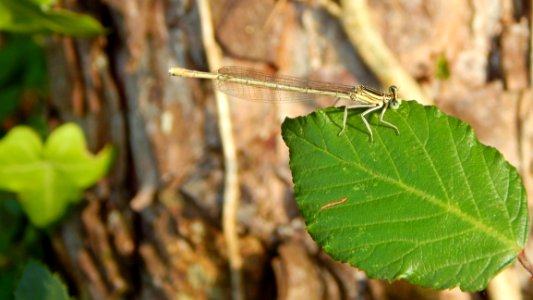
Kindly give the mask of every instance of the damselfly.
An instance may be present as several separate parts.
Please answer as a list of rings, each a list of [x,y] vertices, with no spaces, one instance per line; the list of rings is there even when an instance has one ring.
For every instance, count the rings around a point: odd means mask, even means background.
[[[396,109],[400,106],[402,100],[398,96],[398,88],[390,85],[388,93],[379,92],[363,85],[350,86],[346,85],[301,79],[296,77],[270,74],[240,67],[222,67],[215,73],[197,71],[180,68],[171,68],[168,73],[173,76],[210,79],[215,81],[217,90],[229,95],[247,100],[260,101],[295,101],[308,100],[314,96],[327,96],[334,97],[338,101],[343,99],[353,101],[354,104],[344,106],[343,124],[339,136],[345,131],[347,122],[348,110],[360,108],[368,108],[361,113],[361,117],[370,135],[371,142],[373,138],[373,134],[370,126],[365,116],[370,113],[381,109],[379,121],[395,130],[399,134],[398,127],[384,120],[384,115],[388,107]]]

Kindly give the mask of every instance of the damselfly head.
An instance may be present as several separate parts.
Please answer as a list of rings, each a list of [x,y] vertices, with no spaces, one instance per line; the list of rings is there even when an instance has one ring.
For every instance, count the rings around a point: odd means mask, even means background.
[[[398,109],[401,104],[401,100],[398,96],[398,87],[393,85],[389,87],[390,95],[391,99],[390,100],[390,107],[393,109]]]

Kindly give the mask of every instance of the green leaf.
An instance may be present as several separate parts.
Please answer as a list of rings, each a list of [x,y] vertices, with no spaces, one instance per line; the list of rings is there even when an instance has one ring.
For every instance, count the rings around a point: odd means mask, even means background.
[[[34,225],[41,227],[47,226],[56,221],[63,215],[69,203],[81,201],[81,192],[93,184],[107,172],[110,164],[112,153],[111,147],[107,146],[95,157],[86,150],[86,143],[81,129],[76,124],[65,124],[55,130],[44,145],[36,133],[27,127],[21,126],[13,128],[0,143],[0,188],[16,193],[24,210]]]
[[[57,0],[28,0],[40,6],[45,7],[49,7],[57,3]]]
[[[53,274],[43,265],[34,261],[30,261],[25,267],[24,272],[15,292],[15,300],[69,300],[70,298],[68,294],[67,289],[57,274]]]
[[[3,68],[0,68],[0,87],[19,85],[25,85],[29,87],[40,88],[45,86],[45,74],[46,73],[45,60],[43,48],[36,44],[34,40],[29,36],[12,34],[3,34],[3,41],[0,46],[0,64]]]
[[[60,9],[44,9],[47,5],[40,5],[34,1],[26,0],[2,0],[0,3],[0,30],[22,33],[41,34],[51,34],[55,33],[83,37],[88,37],[105,33],[105,30],[99,22],[90,16],[76,13]],[[47,4],[52,1],[42,1],[42,4]]]
[[[304,117],[285,120],[282,127],[283,137],[290,150],[290,165],[293,176],[296,201],[305,219],[309,232],[321,247],[335,259],[349,263],[367,272],[368,276],[391,280],[404,279],[416,284],[437,289],[459,287],[466,291],[483,290],[494,275],[513,262],[525,244],[528,234],[528,214],[525,190],[516,169],[506,162],[496,149],[479,144],[470,126],[441,112],[436,107],[426,107],[409,100],[396,111],[388,110],[384,119],[399,127],[400,137],[391,128],[378,124],[379,113],[368,114],[374,135],[374,142],[370,142],[368,133],[360,118],[360,111],[351,111],[345,135],[338,136],[342,122],[342,111],[335,109],[321,110]]]
[[[44,153],[45,157],[54,162],[54,167],[63,174],[67,175],[74,183],[78,187],[84,189],[94,184],[99,178],[103,177],[108,170],[112,154],[112,148],[109,146],[105,147],[97,156],[93,156],[87,149],[86,142],[82,131],[80,127],[72,123],[57,128],[49,137],[45,146]]]

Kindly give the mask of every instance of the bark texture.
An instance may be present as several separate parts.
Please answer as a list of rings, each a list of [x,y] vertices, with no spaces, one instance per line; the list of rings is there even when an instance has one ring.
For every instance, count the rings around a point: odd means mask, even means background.
[[[171,78],[166,74],[169,67],[177,66],[206,70],[206,65],[196,2],[189,0],[68,0],[63,2],[67,8],[94,15],[110,30],[108,35],[86,40],[57,37],[49,40],[47,46],[52,98],[49,107],[59,121],[73,121],[83,126],[93,152],[110,142],[118,149],[114,167],[108,178],[86,194],[86,202],[56,233],[53,240],[55,254],[78,293],[93,299],[228,299],[232,296],[226,246],[221,224],[224,168],[212,87],[209,82]],[[495,146],[522,171],[526,185],[532,195],[533,141],[533,110],[528,55],[531,30],[528,1],[401,0],[397,1],[369,1],[370,20],[398,61],[442,109],[472,124],[483,143]],[[277,104],[231,100],[231,112],[239,165],[241,203],[237,215],[240,251],[243,261],[243,295],[248,299],[461,299],[470,299],[473,295],[452,291],[439,293],[415,287],[404,282],[391,284],[369,279],[355,268],[333,261],[317,247],[308,235],[293,199],[287,151],[279,135],[282,117],[309,113],[314,107],[332,104],[319,99],[317,103]],[[224,52],[226,65],[241,65],[333,82],[379,84],[355,49],[366,45],[351,45],[341,21],[327,11],[325,1],[224,0],[211,2],[217,39]],[[445,80],[436,78],[437,59],[442,56],[446,58],[452,76]],[[531,294],[531,284],[523,284],[523,295]],[[517,283],[524,276],[512,273]]]

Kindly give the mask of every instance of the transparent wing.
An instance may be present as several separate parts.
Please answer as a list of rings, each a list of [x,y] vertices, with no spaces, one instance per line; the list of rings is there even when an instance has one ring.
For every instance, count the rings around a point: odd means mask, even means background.
[[[240,67],[233,67],[223,67],[218,70],[218,74],[230,76],[230,77],[242,79],[240,82],[232,82],[220,79],[216,80],[216,89],[228,95],[247,100],[268,102],[272,101],[283,102],[294,102],[311,100],[320,95],[325,96],[335,97],[334,93],[347,95],[353,92],[354,88],[348,85],[337,84],[303,79],[296,77],[264,73],[256,70]],[[268,85],[260,84],[265,81]]]

